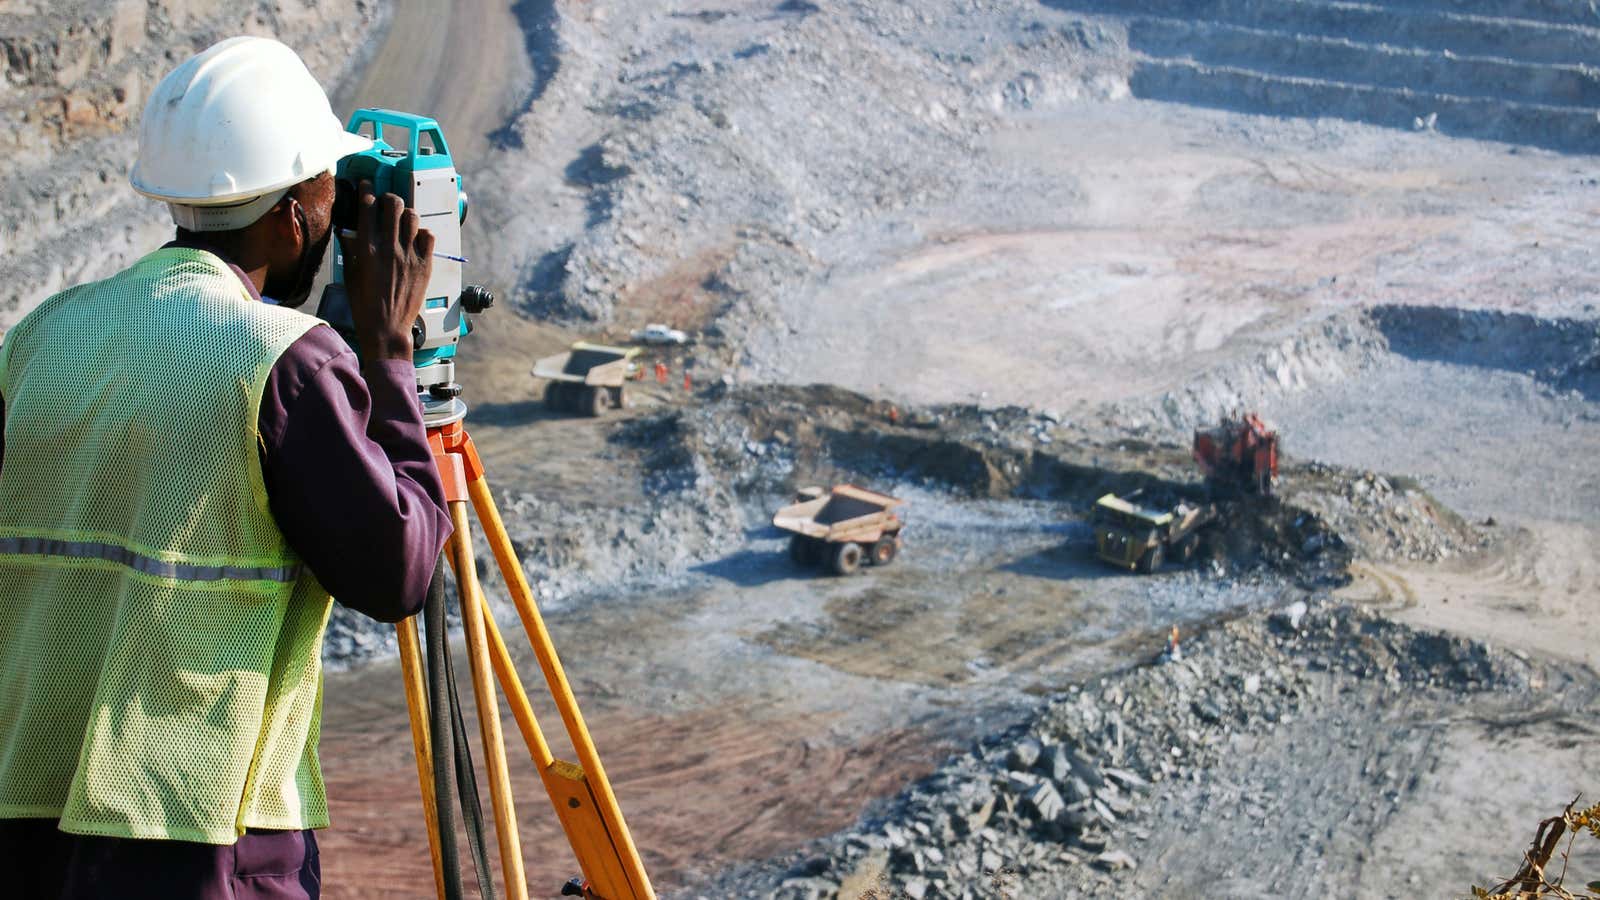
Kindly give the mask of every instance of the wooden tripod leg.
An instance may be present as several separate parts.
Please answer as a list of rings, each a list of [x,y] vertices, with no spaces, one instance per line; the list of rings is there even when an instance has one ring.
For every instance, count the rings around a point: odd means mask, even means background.
[[[626,874],[619,861],[611,837],[602,820],[594,818],[593,812],[597,807],[588,781],[580,767],[556,759],[541,731],[510,654],[487,602],[480,597],[495,673],[541,777],[557,817],[591,886],[603,888],[605,892],[592,895],[610,900],[635,900],[637,895],[628,891]]]
[[[396,627],[407,706],[429,843],[437,895],[442,900],[445,896],[443,866],[439,842],[438,813],[433,778],[431,740],[429,732],[426,694],[416,618],[412,617],[397,623]]]
[[[520,563],[517,558],[485,478],[480,471],[468,479],[467,487],[473,504],[518,612],[558,710],[578,756],[581,768],[600,813],[611,828],[609,836],[614,845],[629,886],[637,898],[655,898],[654,892],[565,674]]]
[[[480,593],[480,605],[483,610],[491,658],[496,676],[526,742],[534,764],[542,772],[556,760],[538,725],[524,686],[516,672],[511,655],[490,609]],[[450,561],[454,569],[454,559]]]
[[[490,665],[481,589],[478,583],[465,502],[452,500],[449,504],[454,530],[450,545],[458,580],[459,597],[486,764],[506,892],[509,900],[529,900],[499,713],[499,706]]]

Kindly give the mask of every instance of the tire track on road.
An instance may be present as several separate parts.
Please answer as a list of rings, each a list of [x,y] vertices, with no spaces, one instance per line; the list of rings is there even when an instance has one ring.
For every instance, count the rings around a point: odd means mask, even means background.
[[[516,110],[521,96],[532,77],[521,26],[508,0],[407,0],[394,3],[393,17],[382,45],[351,89],[339,91],[337,111],[345,119],[357,107],[383,107],[430,116],[439,121],[454,154],[469,172],[490,150],[488,135],[499,129]]]

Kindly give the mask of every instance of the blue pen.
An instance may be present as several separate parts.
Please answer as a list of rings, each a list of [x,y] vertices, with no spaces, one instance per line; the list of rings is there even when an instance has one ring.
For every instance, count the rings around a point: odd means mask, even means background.
[[[432,256],[464,264],[469,262],[469,259],[461,256],[457,256],[440,252],[435,252]],[[339,231],[339,237],[346,239],[353,239],[358,236],[354,230],[342,227]]]

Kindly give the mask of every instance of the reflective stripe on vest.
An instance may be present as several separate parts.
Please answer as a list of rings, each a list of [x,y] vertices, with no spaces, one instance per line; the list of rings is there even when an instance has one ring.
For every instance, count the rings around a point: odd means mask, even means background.
[[[205,566],[170,562],[139,554],[127,548],[106,543],[30,538],[0,538],[0,555],[33,555],[109,561],[149,576],[185,581],[219,581],[223,580],[293,582],[300,575],[300,566],[268,567]]]

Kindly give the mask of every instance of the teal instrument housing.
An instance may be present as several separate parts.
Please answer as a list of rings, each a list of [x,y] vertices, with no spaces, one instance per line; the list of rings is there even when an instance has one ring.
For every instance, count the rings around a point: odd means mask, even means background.
[[[443,133],[436,120],[426,116],[379,108],[356,109],[347,123],[346,131],[369,136],[375,143],[371,149],[340,159],[335,176],[356,185],[364,180],[372,183],[374,195],[394,193],[427,219],[435,218],[439,211],[419,206],[418,188],[429,181],[418,177],[423,172],[455,179],[454,216],[457,229],[466,215],[468,202]],[[456,356],[458,339],[472,330],[468,316],[450,313],[460,288],[459,273],[454,284],[438,284],[439,278],[430,279],[430,292],[424,303],[425,314],[431,312],[446,319],[449,340],[435,347],[436,340],[429,340],[414,352],[414,363],[419,369]],[[460,256],[459,238],[448,248],[437,222],[425,221],[423,225],[435,233],[438,251]],[[332,279],[343,283],[343,256],[336,251]],[[459,265],[435,260],[436,276],[440,269],[453,268],[459,272]],[[456,288],[447,292],[434,290],[438,288]]]
[[[345,130],[369,137],[375,142],[370,149],[340,159],[335,172],[343,197],[354,199],[353,187],[368,181],[375,195],[395,194],[420,217],[420,227],[427,229],[435,238],[435,253],[423,307],[413,328],[414,364],[426,420],[435,421],[432,407],[442,405],[465,414],[455,397],[454,362],[460,338],[471,332],[469,312],[480,312],[483,304],[462,301],[480,287],[463,293],[461,228],[469,203],[439,122],[429,117],[386,109],[370,108],[354,111]],[[344,260],[340,243],[334,242],[330,281],[318,313],[354,344],[354,326],[344,285]],[[345,201],[345,212],[335,211],[336,227],[354,227],[354,204]],[[457,415],[453,412],[439,412],[440,416]]]
[[[412,205],[412,175],[417,172],[456,168],[438,123],[429,117],[378,108],[356,110],[345,128],[351,133],[364,133],[376,142],[372,149],[343,158],[338,165],[337,177],[358,182],[363,179],[371,181],[376,195],[392,191]],[[395,147],[386,141],[392,130],[405,131],[405,146]],[[465,219],[467,205],[466,194],[461,192],[458,199],[458,219]]]

